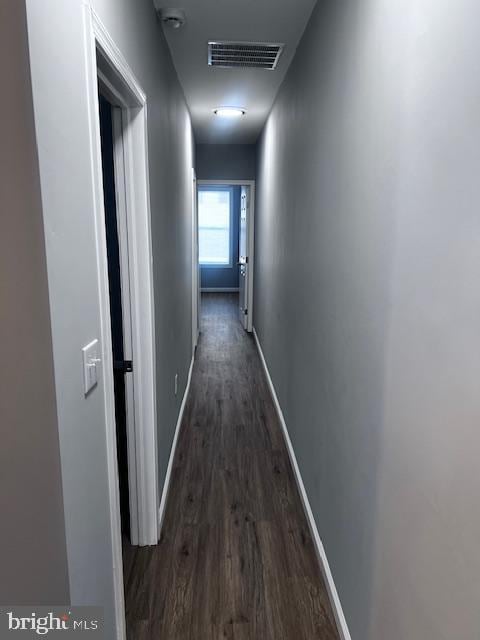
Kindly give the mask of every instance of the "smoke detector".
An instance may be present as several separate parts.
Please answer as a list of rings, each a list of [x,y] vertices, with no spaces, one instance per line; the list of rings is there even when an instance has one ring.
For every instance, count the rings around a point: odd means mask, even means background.
[[[182,27],[185,23],[186,19],[185,13],[182,9],[170,8],[160,8],[158,11],[160,18],[162,21],[164,26],[173,29],[178,29]]]

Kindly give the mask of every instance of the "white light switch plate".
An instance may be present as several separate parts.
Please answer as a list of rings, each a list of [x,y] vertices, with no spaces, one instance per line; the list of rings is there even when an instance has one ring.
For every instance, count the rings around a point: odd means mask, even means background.
[[[100,362],[99,353],[99,342],[97,338],[82,348],[83,369],[84,379],[84,394],[87,395],[90,391],[93,388],[98,384],[98,375],[97,366]]]

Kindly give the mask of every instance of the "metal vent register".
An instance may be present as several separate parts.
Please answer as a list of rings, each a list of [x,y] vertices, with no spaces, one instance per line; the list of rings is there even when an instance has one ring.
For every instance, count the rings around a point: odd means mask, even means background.
[[[230,42],[208,42],[208,65],[227,68],[259,68],[272,70],[276,68],[279,59],[284,47],[282,44],[268,43]]]

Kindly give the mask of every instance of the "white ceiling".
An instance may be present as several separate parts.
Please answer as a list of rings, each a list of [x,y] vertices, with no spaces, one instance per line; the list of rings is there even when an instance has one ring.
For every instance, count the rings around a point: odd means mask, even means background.
[[[175,66],[191,112],[196,141],[202,143],[254,143],[261,131],[315,4],[315,0],[154,0],[157,6],[172,8],[182,8],[186,14],[186,24],[180,29],[165,28],[165,32]],[[207,64],[207,42],[220,40],[276,42],[286,45],[276,70],[252,69],[228,69],[212,67]],[[244,107],[247,111],[246,115],[237,120],[224,120],[213,115],[213,108],[225,105]]]

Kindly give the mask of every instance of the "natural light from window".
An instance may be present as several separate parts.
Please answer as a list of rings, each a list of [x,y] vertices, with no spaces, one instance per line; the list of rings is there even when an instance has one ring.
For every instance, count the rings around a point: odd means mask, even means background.
[[[227,266],[231,264],[230,222],[231,218],[231,191],[227,189],[201,189],[198,196],[199,242],[199,261],[201,265],[220,266]]]

